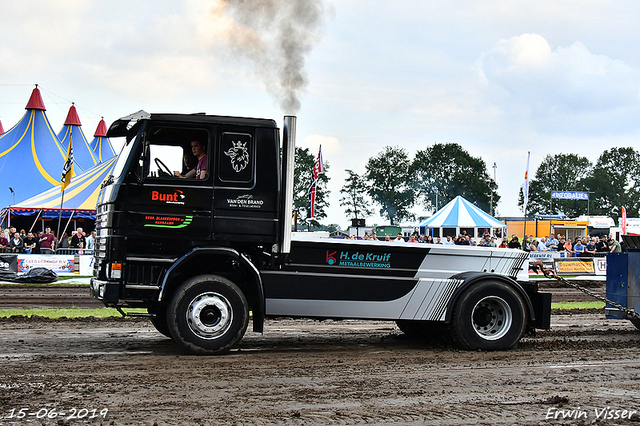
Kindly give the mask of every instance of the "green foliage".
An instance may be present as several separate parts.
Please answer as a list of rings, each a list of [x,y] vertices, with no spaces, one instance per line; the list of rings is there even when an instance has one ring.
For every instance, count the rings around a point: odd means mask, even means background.
[[[592,172],[592,164],[587,158],[573,154],[562,154],[547,155],[536,171],[535,177],[530,179],[529,186],[529,199],[527,210],[527,215],[540,214],[555,214],[558,210],[570,217],[575,217],[586,213],[587,208],[585,200],[567,200],[551,199],[551,192],[556,190],[563,191],[586,191],[585,180]],[[518,205],[522,208],[524,199],[520,193]]]
[[[294,187],[294,209],[297,213],[297,224],[301,226],[306,225],[306,221],[310,213],[310,189],[313,182],[313,168],[317,157],[312,154],[308,148],[302,148],[296,147],[295,158]],[[327,217],[325,210],[328,206],[327,199],[330,193],[327,189],[327,185],[329,178],[327,173],[329,166],[327,162],[324,162],[324,169],[325,173],[319,175],[316,193],[316,199],[315,216],[310,225],[316,226],[320,226],[318,221]]]
[[[380,215],[388,218],[390,224],[394,224],[398,221],[411,220],[414,216],[409,210],[414,204],[415,196],[413,186],[413,180],[410,161],[406,150],[398,147],[387,147],[376,156],[369,158],[366,167],[365,177],[368,187],[368,192],[374,202],[380,206]]]
[[[486,164],[482,158],[472,156],[457,143],[434,143],[434,145],[417,152],[412,167],[415,177],[417,190],[423,204],[427,209],[436,210],[460,195],[483,210],[489,213],[491,205],[491,192],[493,187],[493,206],[497,205],[500,198],[496,191],[498,186],[488,174]],[[436,193],[438,201],[436,206]]]
[[[636,217],[640,215],[640,190],[638,186],[640,182],[640,155],[634,148],[613,148],[602,153],[593,169],[593,174],[584,180],[584,186],[592,190],[590,205],[591,214],[599,214],[611,216],[615,219],[621,216],[621,206],[626,208],[628,217]]]
[[[365,218],[371,215],[372,211],[369,200],[366,197],[368,188],[363,177],[352,171],[347,169],[346,171],[348,175],[343,186],[340,191],[342,195],[340,199],[340,205],[345,207],[345,212],[348,218]]]

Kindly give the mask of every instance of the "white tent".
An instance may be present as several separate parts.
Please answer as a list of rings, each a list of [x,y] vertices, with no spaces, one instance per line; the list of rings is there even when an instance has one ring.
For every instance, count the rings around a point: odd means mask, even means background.
[[[432,216],[419,224],[420,229],[422,234],[438,236],[454,236],[460,234],[464,229],[471,237],[481,237],[485,229],[493,235],[495,228],[499,229],[503,231],[507,226],[483,211],[459,195]]]

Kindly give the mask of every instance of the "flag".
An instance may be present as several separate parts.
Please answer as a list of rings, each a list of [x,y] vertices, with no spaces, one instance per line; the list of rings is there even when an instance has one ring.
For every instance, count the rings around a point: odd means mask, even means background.
[[[62,176],[60,181],[61,183],[61,191],[64,191],[71,179],[73,172],[73,163],[74,161],[72,143],[72,137],[70,137],[69,142],[68,149],[65,162],[63,168]]]
[[[528,155],[526,168],[524,180],[523,193],[523,199],[524,197],[523,206],[523,211],[526,218],[526,214],[529,195],[529,180],[528,175],[530,160],[530,152],[528,152]]]
[[[621,212],[621,216],[620,223],[621,221],[622,234],[625,235],[627,234],[626,229],[627,221],[626,208],[624,207],[622,207]]]
[[[313,181],[310,190],[310,210],[309,219],[314,218],[315,216],[316,192],[317,184],[319,175],[324,173],[323,160],[321,146],[319,148],[319,153],[313,168]]]

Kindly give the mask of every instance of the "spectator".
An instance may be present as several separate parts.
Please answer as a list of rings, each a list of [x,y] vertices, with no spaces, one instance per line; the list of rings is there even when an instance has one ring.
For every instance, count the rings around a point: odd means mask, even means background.
[[[396,239],[395,237],[394,242],[405,242],[403,238],[401,233],[398,233]]]
[[[95,243],[96,231],[92,231],[88,237],[86,239],[86,246],[88,250],[94,250],[95,248]]]
[[[530,237],[528,237],[525,233],[522,243],[522,250],[526,251],[530,251],[530,246],[531,242]]]
[[[374,230],[371,234],[371,240],[376,241],[378,241],[377,235],[375,231]]]
[[[37,245],[37,239],[32,232],[29,232],[24,240],[24,249],[25,253],[29,254],[33,254]]]
[[[445,242],[444,240],[443,245],[454,245],[454,241],[453,243],[451,236],[447,236]]]
[[[436,243],[437,244],[442,244],[441,238],[439,237],[438,236]]]
[[[72,237],[71,239],[70,246],[72,248],[81,249],[86,247],[86,240],[83,228],[79,227],[76,232]]]
[[[622,252],[622,249],[620,243],[616,240],[612,238],[610,238],[608,242],[609,244],[610,249],[610,253],[618,253]]]
[[[552,233],[547,241],[546,245],[549,249],[550,251],[554,251],[554,252],[559,250],[559,240],[555,238],[555,235],[553,234]]]
[[[538,243],[537,248],[537,250],[541,252],[543,251],[547,251],[549,250],[547,247],[546,243],[547,239],[546,237],[542,237]]]
[[[579,238],[577,238],[575,243],[573,247],[573,251],[576,257],[584,257],[585,253],[585,247],[582,243],[582,240]]]
[[[418,243],[418,241],[416,239],[415,235],[412,234],[409,238],[408,242],[411,243]]]
[[[39,240],[40,250],[41,254],[52,254],[54,249],[55,236],[52,234],[51,229],[47,227],[45,230],[45,232]]]
[[[25,229],[21,229],[20,232],[20,238],[24,241],[26,239],[27,235]]]
[[[495,247],[493,248],[497,247],[496,238],[493,236],[490,238],[489,247]]]
[[[601,239],[598,238],[600,237],[596,237],[596,252],[599,253],[606,253],[610,252],[610,247],[606,240],[605,236]]]
[[[536,252],[538,251],[539,241],[537,240],[535,240],[531,242],[529,246],[530,252]]]
[[[391,242],[391,240],[390,236],[386,235],[385,237],[385,241],[390,242]]]
[[[0,233],[0,252],[4,252],[7,251],[9,244],[9,242],[6,237],[5,239],[4,232]]]
[[[8,245],[12,252],[21,253],[23,252],[24,245],[23,241],[20,237],[20,235],[18,232],[14,232],[13,236],[9,241],[9,245]]]
[[[432,236],[430,235],[426,238],[425,242],[430,244],[434,244],[434,240]]]
[[[518,239],[518,237],[514,234],[508,244],[508,247],[514,249],[522,249],[522,247]]]
[[[501,244],[498,246],[501,248],[509,248],[509,243],[507,237],[503,237]]]
[[[59,242],[59,248],[69,248],[69,242],[70,238],[67,232],[63,232],[63,234]],[[75,231],[73,231],[72,234],[75,235]]]
[[[490,245],[491,238],[489,234],[487,233],[486,232],[483,236],[483,237],[478,245],[481,246],[485,247],[489,247]]]
[[[596,243],[596,239],[592,237],[589,242],[585,247],[584,254],[591,257],[595,256],[596,250],[597,248]]]

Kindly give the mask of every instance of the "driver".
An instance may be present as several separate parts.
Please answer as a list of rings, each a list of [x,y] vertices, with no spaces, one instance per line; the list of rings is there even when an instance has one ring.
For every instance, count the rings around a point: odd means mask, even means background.
[[[191,149],[193,154],[198,160],[196,167],[188,171],[184,175],[177,171],[174,171],[174,176],[181,178],[189,178],[204,179],[206,175],[207,160],[206,149],[205,145],[198,140],[191,141]]]

